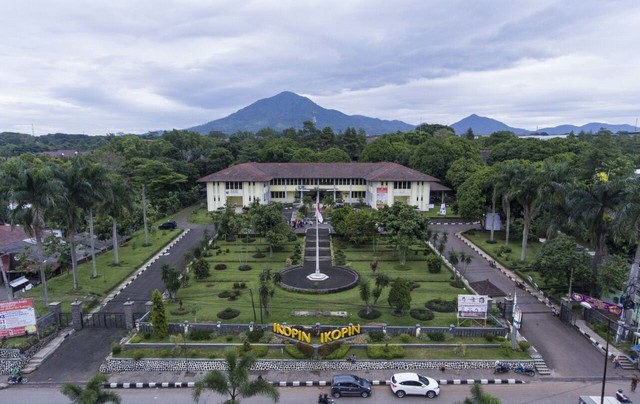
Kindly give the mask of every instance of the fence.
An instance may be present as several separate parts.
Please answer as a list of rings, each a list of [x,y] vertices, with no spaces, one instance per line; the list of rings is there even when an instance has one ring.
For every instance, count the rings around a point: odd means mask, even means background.
[[[508,332],[508,328],[503,326],[497,327],[433,327],[411,326],[396,326],[378,325],[376,326],[361,326],[361,333],[368,333],[374,331],[380,331],[391,336],[397,336],[401,334],[406,334],[414,336],[420,333],[431,333],[450,334],[454,336],[465,337],[483,337],[487,335],[500,336],[506,336]],[[196,329],[214,331],[220,335],[236,335],[240,333],[249,331],[253,328],[261,328],[272,329],[272,324],[224,324],[220,322],[214,323],[190,323],[168,323],[168,330],[170,334],[183,334],[186,327],[190,331]],[[325,325],[317,324],[312,326],[296,325],[292,325],[293,327],[303,329],[314,334],[340,328],[347,325]],[[143,321],[138,321],[138,330],[142,333],[153,333],[153,327],[151,323]]]

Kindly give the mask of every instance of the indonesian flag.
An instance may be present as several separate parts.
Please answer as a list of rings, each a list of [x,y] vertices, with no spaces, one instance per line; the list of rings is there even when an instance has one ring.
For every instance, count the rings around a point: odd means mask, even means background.
[[[323,223],[323,218],[320,211],[319,204],[318,202],[316,205],[316,214],[315,212],[316,219],[319,223]]]

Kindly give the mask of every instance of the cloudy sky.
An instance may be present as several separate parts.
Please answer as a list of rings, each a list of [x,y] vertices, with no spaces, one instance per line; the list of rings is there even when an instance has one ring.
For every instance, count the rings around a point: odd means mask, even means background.
[[[422,122],[451,124],[473,113],[497,119],[515,127],[528,128],[595,122],[635,124],[640,114],[640,1],[454,0],[265,0],[259,1],[225,0],[45,1],[23,0],[0,2],[0,131],[34,132],[38,135],[56,132],[98,134],[125,132],[142,133],[151,130],[190,127],[223,117],[255,101],[289,90],[308,97],[322,107],[384,119],[398,119],[414,125]]]

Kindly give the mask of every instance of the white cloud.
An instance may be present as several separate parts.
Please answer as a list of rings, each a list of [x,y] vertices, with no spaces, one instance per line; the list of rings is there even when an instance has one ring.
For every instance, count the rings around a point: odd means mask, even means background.
[[[288,90],[304,95],[323,106],[354,114],[418,123],[424,121],[450,124],[472,113],[499,119],[512,126],[529,128],[590,122],[633,123],[640,113],[640,80],[636,73],[640,60],[635,48],[640,41],[640,3],[634,0],[608,1],[448,1],[403,0],[398,2],[356,0],[292,1],[117,1],[102,3],[62,0],[55,2],[26,1],[1,3],[0,50],[0,130],[30,132],[32,122],[37,134],[52,132],[85,133],[129,132],[188,127],[223,117],[259,99]]]

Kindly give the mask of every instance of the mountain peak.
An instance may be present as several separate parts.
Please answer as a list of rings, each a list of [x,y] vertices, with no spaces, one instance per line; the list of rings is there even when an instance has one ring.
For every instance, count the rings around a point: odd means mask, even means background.
[[[208,133],[212,131],[218,131],[230,134],[239,131],[249,131],[256,132],[264,128],[269,128],[278,131],[290,128],[301,129],[305,121],[315,120],[318,128],[331,127],[335,133],[344,132],[347,128],[362,129],[369,135],[377,135],[412,130],[416,126],[398,121],[390,121],[362,116],[349,116],[339,111],[326,109],[318,105],[308,98],[289,91],[283,91],[272,97],[261,99],[235,112],[224,118],[188,129],[202,133]]]

